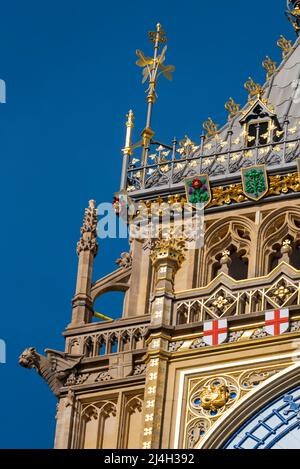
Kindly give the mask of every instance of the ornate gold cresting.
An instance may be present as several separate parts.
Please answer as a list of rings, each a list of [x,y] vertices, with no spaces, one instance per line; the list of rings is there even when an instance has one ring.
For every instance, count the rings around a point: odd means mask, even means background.
[[[212,200],[207,208],[216,206],[229,205],[234,202],[241,203],[250,200],[243,194],[243,188],[241,183],[233,184],[227,186],[220,186],[212,188]],[[266,196],[285,194],[290,191],[295,192],[300,192],[300,184],[298,172],[284,175],[269,176],[269,189]],[[182,195],[178,194],[176,195],[168,196],[167,200],[169,204],[179,203],[181,208],[182,208],[186,202],[186,197]],[[162,197],[151,201],[140,201],[141,206],[149,210],[149,216],[150,214],[151,206],[154,202],[158,204],[162,204],[166,202]]]
[[[155,32],[149,32],[150,42],[154,44],[154,53],[153,58],[145,56],[143,52],[139,50],[136,51],[138,58],[136,65],[142,68],[142,74],[143,76],[142,83],[148,82],[149,85],[146,91],[147,93],[147,100],[148,108],[146,126],[142,133],[144,151],[148,148],[154,133],[151,127],[152,112],[153,106],[156,100],[156,90],[157,80],[160,75],[162,75],[169,80],[172,80],[172,74],[176,68],[172,65],[165,65],[164,62],[165,62],[167,46],[164,46],[160,53],[160,45],[166,43],[167,39],[165,33],[162,28],[160,23],[158,23]]]
[[[263,87],[259,84],[255,83],[253,79],[250,76],[248,80],[244,85],[244,86],[249,93],[249,95],[248,100],[250,101],[254,99],[261,99],[261,98],[263,94]]]
[[[228,119],[229,121],[234,117],[239,114],[240,110],[240,104],[235,103],[235,102],[232,97],[225,103],[225,108],[229,113]]]
[[[286,39],[282,34],[277,42],[278,47],[282,50],[282,58],[285,59],[291,51],[293,47],[291,41]]]
[[[271,60],[269,56],[267,56],[265,60],[262,63],[263,68],[267,71],[267,80],[269,80],[276,71],[277,69],[277,63]]]
[[[211,117],[209,117],[208,120],[203,123],[203,127],[208,137],[213,137],[217,135],[219,125],[214,123]]]

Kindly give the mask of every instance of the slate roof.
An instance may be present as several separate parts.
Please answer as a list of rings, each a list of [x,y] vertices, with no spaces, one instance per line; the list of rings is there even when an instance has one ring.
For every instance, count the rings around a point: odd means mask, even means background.
[[[221,183],[225,180],[232,180],[240,178],[241,168],[257,164],[266,164],[268,169],[275,173],[284,169],[288,170],[296,166],[296,158],[300,157],[300,38],[298,38],[291,51],[279,66],[274,74],[263,86],[262,100],[272,115],[276,115],[283,134],[282,138],[277,144],[270,142],[255,148],[246,148],[246,140],[245,129],[240,121],[249,110],[255,101],[247,102],[239,114],[234,117],[221,128],[216,137],[207,138],[203,145],[185,151],[181,148],[173,148],[162,145],[152,145],[145,167],[140,167],[140,163],[136,164],[129,163],[128,184],[130,192],[158,192],[163,189],[168,189],[180,190],[186,177],[201,173],[207,173],[212,183]],[[140,162],[134,154],[133,158]]]

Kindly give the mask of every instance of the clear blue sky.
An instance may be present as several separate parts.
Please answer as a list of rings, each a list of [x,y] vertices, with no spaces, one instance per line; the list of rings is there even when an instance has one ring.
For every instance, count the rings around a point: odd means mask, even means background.
[[[106,2],[98,0],[29,0],[1,0],[0,54],[0,77],[7,82],[7,104],[0,106],[0,132],[2,228],[1,257],[1,312],[0,337],[7,342],[7,365],[0,365],[1,396],[0,421],[0,448],[52,448],[54,436],[56,400],[38,374],[18,367],[18,356],[25,347],[34,345],[41,353],[46,347],[63,350],[64,344],[61,333],[70,320],[72,295],[74,291],[77,265],[76,247],[84,209],[91,197],[99,202],[111,200],[119,185],[125,114],[132,106],[136,115],[136,139],[145,124],[144,89],[140,82],[140,71],[135,65],[135,48],[150,52],[147,34],[160,20],[169,38],[167,61],[177,66],[173,83],[161,82],[158,91],[159,97],[154,113],[153,126],[158,138],[168,144],[175,135],[179,138],[187,134],[196,142],[201,133],[202,123],[209,116],[221,124],[226,120],[225,103],[231,95],[241,105],[248,98],[243,86],[249,75],[263,83],[265,74],[260,64],[267,54],[279,62],[281,54],[275,43],[281,34],[294,39],[294,32],[284,16],[285,0],[253,0],[249,2],[217,0],[204,2],[199,0],[142,2],[138,0]],[[100,276],[115,269],[114,261],[124,248],[124,241],[102,241],[96,263],[95,276]],[[120,316],[120,302],[102,304],[106,314]]]

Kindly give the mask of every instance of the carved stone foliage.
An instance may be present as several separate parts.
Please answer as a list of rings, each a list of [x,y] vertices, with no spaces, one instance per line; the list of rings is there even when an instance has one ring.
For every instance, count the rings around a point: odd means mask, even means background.
[[[239,378],[239,384],[242,389],[249,390],[254,388],[267,379],[276,374],[276,370],[270,370],[264,371],[256,370],[254,371],[248,371],[242,374]]]
[[[30,347],[23,352],[19,358],[19,364],[24,367],[30,369],[34,368],[38,373],[47,383],[50,388],[55,395],[59,397],[60,389],[68,378],[71,380],[85,379],[78,374],[78,368],[84,356],[76,356],[54,350],[46,349],[47,357],[39,354],[34,347]]]
[[[210,426],[209,422],[205,419],[194,419],[189,425],[187,431],[187,443],[186,447],[189,449],[193,449],[199,441],[206,433],[208,430]]]
[[[88,378],[88,373],[84,374],[83,374],[76,372],[72,372],[65,381],[64,384],[66,386],[70,386],[83,384]]]
[[[169,344],[168,351],[170,352],[174,352],[180,349],[181,346],[183,345],[184,341],[178,341],[174,342],[170,342]]]
[[[95,380],[95,382],[99,382],[108,381],[112,379],[111,374],[110,376],[109,371],[103,371],[101,372],[97,375],[97,376]]]
[[[207,377],[203,376],[190,378],[187,382],[187,405],[185,411],[185,426],[183,447],[191,449],[195,448],[201,440],[227,410],[236,404],[243,396],[280,371],[280,368],[264,368],[239,371],[226,374],[221,374],[214,377]]]
[[[121,252],[120,258],[116,260],[116,264],[120,266],[118,267],[124,268],[126,269],[131,267],[132,265],[132,257],[131,253],[123,252],[122,254]]]
[[[77,245],[77,253],[79,256],[81,252],[86,251],[90,251],[96,257],[98,250],[97,235],[97,231],[98,215],[97,210],[95,207],[95,201],[91,200],[89,203],[89,207],[85,210],[85,214],[82,228],[81,229],[81,237]]]
[[[133,375],[141,375],[146,373],[147,365],[145,364],[137,364],[136,366],[135,364],[133,371]]]

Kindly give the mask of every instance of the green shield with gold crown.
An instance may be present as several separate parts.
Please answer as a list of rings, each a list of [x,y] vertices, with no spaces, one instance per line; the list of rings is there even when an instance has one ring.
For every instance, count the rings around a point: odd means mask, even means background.
[[[267,194],[268,190],[268,180],[267,173],[265,165],[258,165],[252,166],[246,168],[242,168],[242,177],[243,191],[246,196],[250,199],[256,201],[260,200],[262,198]]]
[[[210,187],[209,178],[207,174],[202,174],[191,177],[185,179],[185,184],[186,198],[188,203],[195,207],[198,204],[203,204],[205,208],[210,203],[211,199],[211,192]]]

